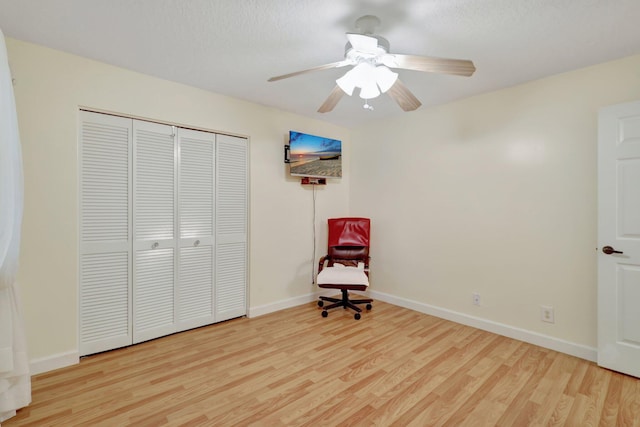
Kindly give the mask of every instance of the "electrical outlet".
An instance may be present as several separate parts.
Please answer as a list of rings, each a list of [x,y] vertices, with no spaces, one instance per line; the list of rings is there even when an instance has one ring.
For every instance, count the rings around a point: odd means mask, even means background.
[[[472,297],[473,304],[479,306],[481,301],[480,294],[478,293],[474,293],[473,292]]]
[[[555,323],[554,314],[554,308],[551,306],[540,306],[541,310],[541,318],[542,322]]]

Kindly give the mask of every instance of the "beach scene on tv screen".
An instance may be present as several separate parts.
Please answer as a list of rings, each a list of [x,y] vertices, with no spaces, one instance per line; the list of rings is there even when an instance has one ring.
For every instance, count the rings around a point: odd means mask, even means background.
[[[341,178],[342,174],[341,159],[341,141],[292,131],[290,134],[290,172],[292,175],[316,177]]]

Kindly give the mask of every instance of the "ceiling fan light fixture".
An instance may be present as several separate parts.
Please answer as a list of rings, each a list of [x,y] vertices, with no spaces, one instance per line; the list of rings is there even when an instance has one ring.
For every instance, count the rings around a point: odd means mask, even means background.
[[[375,98],[379,96],[381,92],[379,90],[377,85],[374,81],[370,81],[361,87],[360,94],[360,98],[367,100]]]
[[[356,85],[356,82],[352,74],[349,74],[354,70],[350,70],[350,71],[340,78],[336,80],[336,83],[345,94],[352,96],[354,90]]]
[[[384,65],[382,65],[375,68],[375,73],[377,85],[379,86],[381,92],[384,93],[386,92],[394,85],[398,78],[398,74],[392,71]]]
[[[364,99],[372,99],[389,90],[395,83],[399,76],[384,65],[376,66],[368,62],[361,62],[350,70],[343,76],[335,81],[341,90],[351,97],[356,87],[360,88],[360,97]]]
[[[336,83],[347,95],[352,96],[354,88],[357,87],[361,88],[369,81],[374,80],[372,64],[364,63],[359,63],[340,78],[336,80]]]

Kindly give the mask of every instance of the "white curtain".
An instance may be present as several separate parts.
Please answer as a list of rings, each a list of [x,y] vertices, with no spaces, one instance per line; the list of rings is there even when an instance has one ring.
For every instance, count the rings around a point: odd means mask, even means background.
[[[31,400],[31,387],[25,338],[16,275],[18,264],[23,203],[22,163],[15,102],[4,36],[0,29],[0,422],[15,415],[16,410],[29,404]]]

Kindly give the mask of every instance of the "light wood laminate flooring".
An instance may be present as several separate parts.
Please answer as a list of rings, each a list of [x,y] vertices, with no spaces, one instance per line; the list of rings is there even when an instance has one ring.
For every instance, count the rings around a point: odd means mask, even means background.
[[[374,302],[374,309],[357,322],[348,310],[333,310],[323,319],[315,302],[252,319],[240,318],[82,359],[80,364],[33,377],[33,403],[2,426],[240,426],[369,425],[392,426],[640,426],[640,380],[600,368],[588,361],[381,302]]]

